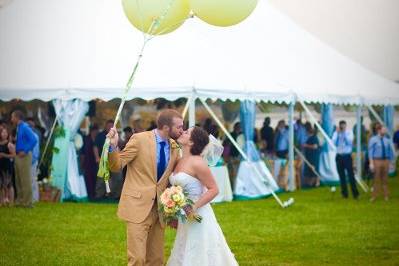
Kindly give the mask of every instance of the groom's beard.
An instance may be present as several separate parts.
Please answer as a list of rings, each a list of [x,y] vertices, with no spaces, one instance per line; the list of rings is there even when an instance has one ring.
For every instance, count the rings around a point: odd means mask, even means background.
[[[180,135],[175,133],[171,130],[169,130],[169,137],[176,141],[180,136]]]

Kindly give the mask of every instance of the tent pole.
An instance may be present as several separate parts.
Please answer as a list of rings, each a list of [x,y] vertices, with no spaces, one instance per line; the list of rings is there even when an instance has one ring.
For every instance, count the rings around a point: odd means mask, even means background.
[[[183,120],[184,120],[187,114],[189,106],[190,106],[191,98],[191,96],[187,98],[187,101],[183,110],[182,114]]]
[[[320,131],[327,142],[334,152],[335,150],[336,152],[336,148],[331,139],[327,134],[307,107],[301,99],[299,102],[309,116],[312,121],[317,127]],[[355,175],[355,180],[366,193],[368,190],[368,188],[366,184],[364,184],[360,179],[359,181],[359,177]]]
[[[288,188],[290,191],[294,191],[296,187],[295,181],[294,162],[294,144],[295,146],[294,139],[294,107],[295,103],[290,103],[288,108],[289,110],[288,114],[289,132],[289,171]]]
[[[356,113],[357,117],[356,138],[356,152],[357,150],[356,157],[356,162],[357,174],[360,180],[361,178],[362,180],[362,156],[361,137],[362,122],[361,124],[362,112],[362,105],[360,105],[357,107],[357,111]]]
[[[368,186],[363,182],[362,175],[362,162],[361,135],[361,130],[362,122],[361,124],[362,110],[362,105],[357,106],[357,114],[356,112],[357,119],[356,136],[357,134],[356,141],[356,169],[357,169],[355,177],[356,180],[365,192],[368,192]]]
[[[390,132],[388,128],[385,124],[381,117],[379,115],[371,105],[369,105],[368,108],[377,121],[382,125],[387,128],[389,134],[392,139],[393,133],[394,132]]]
[[[331,139],[321,126],[317,120],[305,104],[302,100],[299,100],[299,102],[305,111],[309,116],[312,123],[314,123],[325,139],[333,151],[336,151],[336,148],[334,144]]]
[[[199,98],[199,99],[206,109],[222,130],[226,135],[230,141],[239,152],[244,159],[245,160],[249,162],[250,162],[249,159],[245,153],[237,143],[228,131],[224,126],[223,124],[205,101],[201,98]],[[253,168],[258,176],[262,179],[263,179],[266,186],[269,190],[275,199],[279,204],[282,208],[288,207],[290,205],[295,201],[291,197],[288,201],[282,202],[280,199],[268,185],[268,181],[266,180],[265,179],[258,169],[252,164],[250,164]],[[271,175],[270,170],[266,168],[267,174]]]
[[[313,165],[309,162],[301,151],[295,147],[294,146],[295,151],[298,155],[305,163],[305,164],[309,166],[309,167],[315,175],[316,174],[321,180],[321,176],[317,171]]]
[[[191,127],[195,126],[196,121],[195,120],[195,107],[196,97],[194,89],[191,96],[188,101],[189,101],[189,127]]]

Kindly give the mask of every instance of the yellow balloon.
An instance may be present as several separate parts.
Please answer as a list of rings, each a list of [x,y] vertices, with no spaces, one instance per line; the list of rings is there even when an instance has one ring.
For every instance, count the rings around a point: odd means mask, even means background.
[[[190,8],[188,0],[122,0],[123,9],[127,17],[133,26],[145,33],[156,35],[165,34],[171,32],[181,26],[188,17],[190,12]],[[158,20],[158,24],[153,22]]]
[[[219,26],[231,26],[239,23],[248,17],[256,7],[258,0],[190,0],[190,4],[191,8],[197,17],[206,22],[212,25]]]

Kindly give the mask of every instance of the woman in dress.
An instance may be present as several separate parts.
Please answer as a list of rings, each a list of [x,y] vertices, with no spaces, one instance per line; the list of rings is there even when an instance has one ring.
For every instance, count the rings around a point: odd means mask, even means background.
[[[181,137],[177,140],[182,147],[182,157],[178,162],[170,179],[170,184],[181,186],[188,194],[188,196],[194,203],[192,211],[203,217],[201,223],[195,222],[184,222],[179,221],[177,231],[175,242],[167,265],[174,266],[210,266],[208,265],[223,266],[238,265],[226,242],[222,231],[217,221],[211,206],[210,202],[218,193],[218,188],[206,161],[200,155],[209,142],[209,137],[207,132],[199,127],[193,127],[184,132]]]
[[[305,151],[305,157],[309,163],[314,167],[312,168],[307,164],[305,164],[304,173],[304,187],[316,187],[320,185],[320,181],[317,176],[316,171],[318,171],[319,159],[320,153],[319,155],[320,146],[318,138],[315,130],[310,123],[306,123],[306,127],[308,138],[306,142],[303,146]]]
[[[96,162],[94,151],[95,141],[99,130],[97,124],[90,127],[89,133],[84,139],[84,144],[81,150],[81,158],[82,168],[84,172],[84,176],[88,195],[89,200],[95,200],[95,193],[96,181],[97,177],[98,165]]]
[[[1,195],[0,199],[1,199],[0,205],[12,205],[14,200],[14,191],[13,187],[12,180],[13,167],[11,159],[15,156],[15,146],[10,142],[9,131],[5,128],[0,128],[0,183]]]

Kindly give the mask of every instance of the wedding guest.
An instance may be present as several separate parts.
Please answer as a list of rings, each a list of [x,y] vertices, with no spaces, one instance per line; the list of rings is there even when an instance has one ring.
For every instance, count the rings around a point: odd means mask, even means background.
[[[12,205],[14,200],[14,191],[12,179],[13,171],[13,165],[11,160],[15,157],[15,147],[10,140],[8,129],[5,127],[1,127],[0,130],[0,200],[0,205]]]
[[[37,140],[32,130],[27,123],[23,121],[24,117],[22,111],[18,110],[11,113],[11,119],[12,123],[16,126],[17,130],[16,137],[16,146],[15,169],[15,177],[17,193],[16,204],[24,207],[33,208],[32,197],[32,183],[31,181],[32,177],[31,173],[32,161],[32,152],[37,142]]]
[[[228,138],[226,138],[223,144],[223,145],[228,153],[229,154],[225,154],[225,158],[228,166],[230,180],[232,187],[234,187],[240,161],[240,154],[236,147],[232,144]],[[233,127],[233,131],[230,133],[233,138],[236,142],[239,135],[242,134],[240,122],[236,122]]]
[[[360,121],[361,139],[361,147],[363,152],[366,148],[367,150],[367,135],[366,128],[363,123],[363,118],[362,116]],[[354,142],[355,144],[357,141],[357,123],[353,126]]]
[[[123,150],[133,134],[133,130],[132,128],[128,126],[123,129],[124,135],[124,140],[121,139],[119,143],[119,145],[118,145],[120,150]]]
[[[202,126],[204,130],[208,132],[209,135],[210,133],[210,129],[212,125],[212,120],[211,118],[207,118],[204,122],[203,126]]]
[[[393,140],[394,145],[395,143],[395,147],[398,151],[399,149],[399,127],[398,130],[394,133]]]
[[[347,175],[351,186],[352,195],[356,200],[360,194],[357,189],[355,177],[354,178],[353,162],[351,154],[352,154],[354,136],[352,131],[347,129],[346,121],[339,121],[339,127],[334,133],[332,139],[333,143],[335,143],[337,150],[336,160],[337,168],[340,180],[341,189],[341,193],[344,198],[348,198],[347,181]]]
[[[319,186],[320,182],[316,173],[314,172],[318,170],[320,151],[320,144],[317,136],[316,131],[311,124],[306,124],[306,131],[308,136],[307,140],[303,145],[306,160],[313,166],[313,170],[308,164],[305,164],[304,171],[304,187],[314,187]]]
[[[276,156],[281,159],[287,159],[288,154],[289,140],[289,133],[286,125],[284,120],[280,120],[275,131],[275,144]]]
[[[99,164],[101,157],[102,150],[106,139],[106,136],[111,128],[113,127],[114,121],[112,120],[107,120],[104,126],[104,129],[97,135],[95,140],[95,144],[93,148],[96,161],[97,164]],[[100,199],[104,198],[106,192],[104,179],[99,177],[96,179],[95,196],[96,199]]]
[[[305,125],[303,124],[301,119],[297,119],[297,120],[294,126],[294,130],[296,143],[300,150],[304,151],[304,145],[308,140],[309,135],[307,134],[309,133],[307,129],[308,129],[309,125],[311,128],[311,125],[308,121]]]
[[[87,191],[89,200],[94,200],[95,196],[95,190],[98,168],[98,163],[96,162],[96,158],[94,152],[95,141],[99,130],[98,126],[94,124],[90,127],[89,131],[89,135],[85,136],[82,149],[81,150],[81,159],[82,167],[84,174],[86,186]]]
[[[27,119],[27,124],[30,126],[37,141],[32,151],[32,165],[31,172],[32,192],[33,202],[38,202],[39,200],[39,189],[37,180],[38,172],[38,165],[40,158],[40,140],[41,142],[40,134],[41,134],[39,130],[35,128],[35,123],[32,117]]]
[[[151,120],[150,125],[147,129],[146,131],[151,131],[156,128],[157,128],[157,126],[155,122],[156,121],[152,121]]]
[[[369,151],[369,166],[371,171],[374,172],[374,181],[372,194],[371,201],[375,201],[375,200],[378,195],[381,185],[378,183],[382,183],[382,187],[384,195],[384,200],[388,201],[389,194],[388,187],[388,180],[389,166],[390,160],[392,160],[394,156],[393,145],[390,139],[386,135],[387,129],[383,126],[381,124],[377,124],[376,127],[377,135],[373,136],[369,141],[368,147]]]

